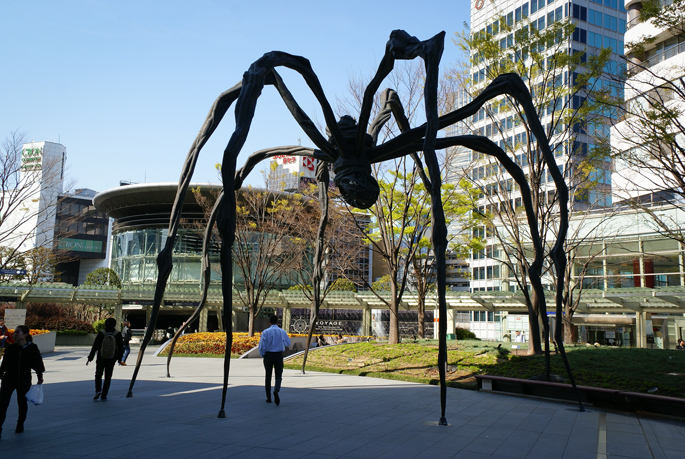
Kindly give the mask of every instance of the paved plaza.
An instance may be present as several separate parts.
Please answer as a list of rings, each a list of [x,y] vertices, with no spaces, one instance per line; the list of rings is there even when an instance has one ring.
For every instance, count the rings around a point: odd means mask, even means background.
[[[41,406],[30,406],[25,433],[15,434],[16,402],[12,399],[0,444],[4,452],[55,459],[87,457],[186,458],[377,458],[569,458],[685,458],[685,421],[608,411],[590,406],[583,414],[570,404],[448,388],[447,426],[436,425],[439,418],[439,387],[371,378],[311,372],[303,375],[291,370],[285,370],[281,406],[265,403],[261,359],[232,360],[225,419],[218,419],[223,359],[199,358],[174,358],[169,379],[165,374],[165,359],[151,356],[155,348],[149,348],[131,399],[125,398],[137,350],[131,355],[128,367],[116,367],[108,402],[92,401],[94,364],[85,367],[87,347],[60,347],[45,356],[45,402]]]

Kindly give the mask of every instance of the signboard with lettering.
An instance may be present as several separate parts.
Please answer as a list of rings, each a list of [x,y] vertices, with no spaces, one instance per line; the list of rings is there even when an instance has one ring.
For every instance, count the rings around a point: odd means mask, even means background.
[[[24,269],[0,269],[0,275],[26,275],[28,272]]]
[[[27,148],[22,150],[21,161],[21,170],[24,171],[40,170],[42,168],[43,150],[42,148]]]
[[[273,157],[273,159],[279,160],[284,164],[294,164],[298,161],[296,161],[296,157],[292,156],[282,155],[278,155]]]
[[[103,249],[103,245],[102,241],[89,240],[70,238],[66,238],[60,240],[58,244],[58,249],[63,250],[82,252],[95,253],[102,253]]]
[[[15,329],[19,325],[25,325],[26,315],[26,309],[6,309],[4,318],[6,327],[11,329]]]

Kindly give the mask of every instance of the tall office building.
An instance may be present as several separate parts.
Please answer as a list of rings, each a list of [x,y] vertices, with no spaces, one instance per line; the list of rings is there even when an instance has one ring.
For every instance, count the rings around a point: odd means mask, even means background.
[[[587,94],[578,84],[592,56],[598,56],[604,47],[612,49],[602,75],[586,83],[596,89],[604,89],[612,96],[620,98],[622,90],[612,79],[626,67],[621,58],[627,13],[619,0],[575,0],[571,2],[548,0],[515,0],[496,3],[488,0],[474,0],[471,4],[471,31],[474,36],[492,39],[502,51],[499,63],[473,53],[470,69],[473,95],[486,86],[509,64],[523,64],[528,74],[521,75],[536,100],[545,99],[544,103],[537,102],[538,114],[547,133],[559,169],[564,175],[573,195],[572,210],[586,210],[611,206],[611,159],[607,156],[595,155],[592,173],[582,173],[588,159],[600,144],[607,145],[612,113],[598,112],[590,115],[595,122],[572,121],[565,124],[563,114],[579,110],[588,105]],[[483,107],[471,120],[473,133],[487,137],[500,146],[523,170],[532,188],[541,190],[539,198],[549,212],[554,213],[555,186],[548,170],[538,161],[537,146],[521,117],[506,99],[500,98]],[[525,224],[514,224],[515,218],[505,222],[494,218],[500,237],[496,239],[493,228],[481,228],[475,234],[486,239],[487,247],[482,251],[473,253],[470,261],[472,274],[471,291],[514,290],[516,286],[507,257],[513,247],[502,246],[502,239],[523,240],[527,238]],[[482,191],[477,210],[484,213],[501,214],[505,206],[510,215],[520,214],[522,202],[517,186],[497,161],[485,155],[472,153],[470,179]],[[554,30],[566,19],[575,25],[574,31],[566,36],[561,30],[538,41],[531,39],[535,29],[542,34]],[[578,56],[578,66],[563,64],[554,56],[561,53]],[[543,58],[534,63],[533,54]]]

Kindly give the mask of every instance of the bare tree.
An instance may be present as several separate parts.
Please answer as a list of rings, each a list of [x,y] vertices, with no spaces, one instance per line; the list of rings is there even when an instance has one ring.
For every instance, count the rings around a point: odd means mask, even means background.
[[[255,331],[255,318],[262,309],[270,291],[284,287],[292,275],[291,271],[302,265],[301,257],[309,256],[301,241],[307,236],[301,232],[307,226],[303,223],[312,216],[310,206],[302,194],[277,192],[255,189],[249,187],[238,192],[236,213],[237,217],[235,240],[233,248],[234,277],[233,281],[234,291],[248,310],[249,317],[248,332],[251,337]],[[200,190],[193,190],[197,200],[204,209],[207,218],[213,206],[213,200],[201,194]]]
[[[334,198],[329,202],[328,217],[322,250],[323,271],[322,275],[321,296],[320,300],[323,301],[329,291],[334,290],[334,283],[339,279],[349,280],[358,287],[364,286],[367,277],[360,267],[359,259],[368,258],[369,246],[363,239],[363,234],[359,231],[355,220],[360,217],[350,213],[340,203],[333,192]],[[294,262],[293,268],[289,273],[292,282],[309,300],[313,300],[313,289],[311,283],[314,277],[315,260],[313,256],[314,246],[312,242],[316,240],[321,210],[316,193],[316,186],[312,185],[307,189],[302,190],[311,202],[307,215],[307,219],[302,221],[300,225],[300,233],[301,237],[293,241],[299,248],[301,255]]]
[[[408,277],[413,258],[429,250],[426,246],[424,236],[430,234],[430,198],[426,190],[427,178],[420,153],[373,166],[373,172],[381,191],[379,198],[367,212],[369,224],[357,225],[374,248],[374,252],[382,258],[390,277],[390,300],[378,296],[390,309],[389,344],[399,343],[399,305],[408,285]],[[399,95],[404,113],[400,119],[392,118],[378,134],[378,138],[389,139],[408,129],[410,125],[423,122],[423,89],[425,76],[423,67],[411,62],[398,64],[388,78],[386,83]],[[349,81],[348,97],[338,100],[338,111],[340,115],[358,113],[364,96],[365,79],[353,76]],[[448,92],[453,86],[445,83],[439,85],[438,109],[441,113],[450,110],[454,99]],[[446,208],[447,219],[454,216],[448,208],[454,201],[446,200],[447,195],[453,198],[458,192],[454,185],[444,185],[443,204]],[[425,317],[425,306],[421,299],[419,306],[419,330],[423,328]],[[379,93],[374,100],[373,116],[381,110],[381,98]],[[444,155],[441,160],[445,167]]]
[[[612,132],[614,150],[612,154],[615,162],[614,186],[621,203],[634,208],[650,217],[654,231],[685,244],[685,233],[677,214],[685,209],[685,67],[680,59],[671,59],[685,48],[685,0],[674,0],[669,6],[663,6],[657,1],[644,2],[638,16],[632,21],[649,22],[661,32],[657,43],[657,35],[643,37],[627,45],[628,77],[625,82],[625,103],[618,106],[622,115]]]
[[[611,92],[610,83],[602,77],[612,50],[604,49],[597,56],[570,49],[568,45],[575,31],[573,23],[567,20],[554,20],[542,30],[525,18],[517,23],[508,23],[505,18],[501,18],[480,31],[457,34],[455,41],[467,57],[462,65],[454,69],[453,78],[469,88],[471,97],[475,97],[487,83],[502,73],[515,72],[525,80],[556,157],[559,169],[564,175],[570,190],[570,203],[559,202],[554,183],[530,127],[520,107],[508,95],[493,101],[472,117],[471,129],[475,134],[488,136],[517,163],[529,181],[536,227],[532,230],[527,223],[519,187],[497,160],[491,157],[473,152],[471,167],[465,170],[465,175],[480,191],[479,198],[472,205],[487,223],[474,234],[488,239],[488,246],[482,252],[474,252],[474,259],[487,258],[499,262],[492,268],[493,276],[501,279],[501,288],[508,290],[514,287],[523,293],[528,307],[531,343],[530,352],[542,352],[541,330],[548,320],[539,313],[543,299],[529,289],[533,230],[540,235],[542,245],[549,251],[557,233],[559,222],[559,206],[568,206],[572,219],[596,209],[610,206],[610,185],[607,180],[611,170],[608,153],[608,129],[604,129],[612,115],[600,110],[593,94]],[[543,277],[553,278],[557,275],[547,264]],[[570,244],[565,247],[566,255],[574,253]]]

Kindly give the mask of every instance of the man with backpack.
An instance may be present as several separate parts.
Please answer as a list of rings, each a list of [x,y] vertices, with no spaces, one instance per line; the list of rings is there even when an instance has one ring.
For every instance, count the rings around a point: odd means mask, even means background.
[[[95,388],[96,392],[94,400],[99,400],[106,401],[108,392],[110,385],[114,367],[116,362],[121,363],[123,352],[123,341],[121,333],[116,330],[116,320],[112,318],[105,319],[105,328],[98,333],[87,360],[86,365],[91,362],[97,353],[95,380]],[[103,372],[105,377],[104,386],[102,384],[102,380]]]

